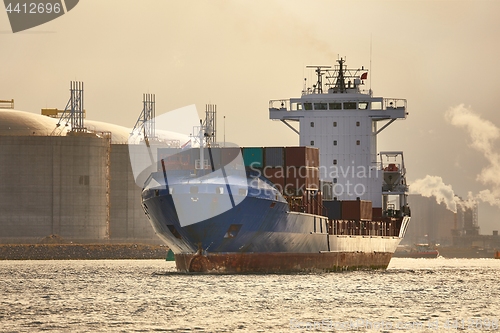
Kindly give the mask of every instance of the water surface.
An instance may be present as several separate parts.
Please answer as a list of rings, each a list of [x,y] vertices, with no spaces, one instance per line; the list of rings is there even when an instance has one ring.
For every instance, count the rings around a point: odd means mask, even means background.
[[[392,332],[497,331],[500,311],[499,290],[500,260],[488,259],[411,259],[393,258],[387,271],[367,271],[336,273],[248,275],[189,275],[177,273],[173,263],[159,260],[33,261],[0,261],[0,332],[13,332],[52,331],[57,332],[148,332],[152,331],[181,332],[309,332],[355,331],[368,332],[384,331]]]

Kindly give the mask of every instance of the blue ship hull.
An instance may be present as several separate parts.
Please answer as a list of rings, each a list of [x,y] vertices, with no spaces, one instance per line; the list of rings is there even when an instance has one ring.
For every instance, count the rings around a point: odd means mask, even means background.
[[[401,238],[397,237],[357,236],[333,235],[329,233],[328,217],[290,211],[289,205],[279,192],[270,187],[263,191],[252,185],[253,178],[243,179],[248,185],[248,190],[233,208],[196,223],[183,225],[179,210],[216,211],[220,204],[214,194],[216,188],[225,184],[217,181],[205,185],[201,191],[195,194],[189,192],[172,194],[170,189],[187,188],[190,184],[181,178],[167,186],[160,173],[153,176],[159,186],[153,188],[146,186],[142,195],[144,209],[156,232],[174,252],[177,266],[180,271],[221,272],[288,272],[317,270],[330,271],[369,268],[386,268]]]

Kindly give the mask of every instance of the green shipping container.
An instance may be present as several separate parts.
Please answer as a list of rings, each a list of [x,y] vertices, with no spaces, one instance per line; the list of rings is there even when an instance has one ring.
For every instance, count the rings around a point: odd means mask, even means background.
[[[263,155],[263,148],[261,147],[244,147],[243,150],[243,157],[245,164],[245,166],[250,167],[257,168],[261,168],[264,166]]]

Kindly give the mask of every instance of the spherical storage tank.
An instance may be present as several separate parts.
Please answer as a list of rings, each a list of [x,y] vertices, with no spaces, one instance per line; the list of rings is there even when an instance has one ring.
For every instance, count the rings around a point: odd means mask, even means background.
[[[110,139],[91,135],[67,135],[66,129],[57,127],[57,119],[20,111],[0,109],[0,208],[0,243],[32,243],[50,235],[58,235],[67,241],[90,242],[107,239],[109,228],[109,161]]]

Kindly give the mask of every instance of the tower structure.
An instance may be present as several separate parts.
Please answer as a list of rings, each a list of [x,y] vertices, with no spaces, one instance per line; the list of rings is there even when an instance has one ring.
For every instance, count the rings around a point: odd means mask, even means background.
[[[401,211],[406,205],[406,182],[402,162],[402,152],[390,153],[391,158],[398,156],[400,164],[390,163],[384,166],[378,158],[377,147],[377,135],[397,119],[405,119],[407,115],[406,108],[406,100],[373,96],[371,90],[362,89],[369,73],[365,68],[350,69],[345,66],[345,59],[339,59],[334,69],[324,66],[314,66],[317,77],[317,81],[313,88],[304,88],[301,97],[287,100],[274,100],[270,102],[270,119],[280,120],[299,134],[299,145],[304,146],[312,146],[320,149],[320,179],[331,186],[332,198],[340,200],[354,200],[358,199],[371,201],[374,208],[382,208],[387,213],[391,200],[388,196],[397,195],[395,211]],[[384,177],[384,172],[391,172],[391,183],[387,183]],[[289,124],[289,122],[298,122],[299,130]],[[397,178],[399,183],[393,183],[392,177]],[[384,186],[385,192],[380,194]]]
[[[205,141],[208,146],[214,146],[217,141],[216,140],[216,112],[217,106],[213,104],[207,104],[206,106],[204,126],[205,136]]]
[[[143,108],[138,119],[135,124],[133,129],[133,133],[139,133],[143,134],[145,141],[150,141],[156,139],[155,124],[155,116],[156,118],[155,109],[155,94],[143,94]]]
[[[84,107],[84,86],[83,82],[75,81],[70,81],[70,97],[64,110],[62,113],[57,125],[58,128],[63,122],[65,126],[71,126],[71,132],[85,132],[87,131],[84,125],[85,112]]]

